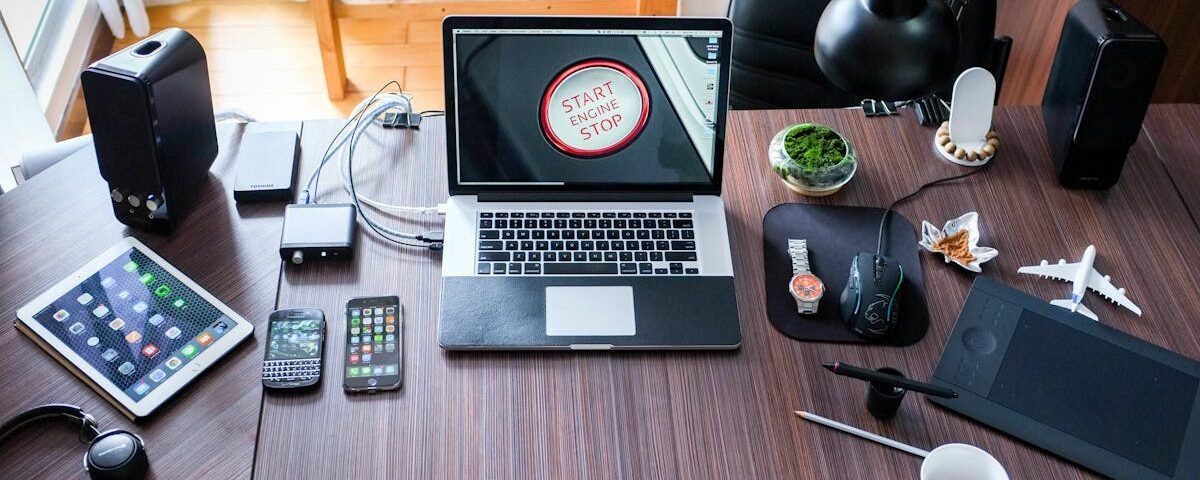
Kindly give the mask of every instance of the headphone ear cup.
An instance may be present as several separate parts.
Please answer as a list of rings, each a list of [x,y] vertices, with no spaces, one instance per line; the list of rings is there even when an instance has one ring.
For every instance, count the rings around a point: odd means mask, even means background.
[[[85,466],[89,476],[93,480],[108,480],[139,479],[144,478],[148,470],[148,459],[142,439],[133,433],[121,430],[110,430],[99,435],[91,442],[85,457]]]

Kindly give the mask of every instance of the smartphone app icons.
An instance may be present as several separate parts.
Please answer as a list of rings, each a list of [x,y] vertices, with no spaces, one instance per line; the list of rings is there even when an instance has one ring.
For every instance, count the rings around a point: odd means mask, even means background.
[[[374,328],[374,333],[383,333],[384,329],[385,328],[381,325],[376,325]]]
[[[113,286],[116,282],[114,278],[110,277],[105,277],[101,282],[102,287],[107,288],[109,288]]]
[[[367,344],[363,344],[362,347],[362,353],[372,353],[372,347],[369,343]]]
[[[393,343],[389,343],[387,344],[386,345],[386,352],[390,353],[395,352],[395,344]]]
[[[167,285],[163,284],[154,289],[154,293],[156,297],[162,298],[168,296],[171,292],[171,288]]]
[[[385,322],[389,325],[391,325],[395,323],[395,316],[393,315],[388,315],[390,316],[385,317]]]
[[[354,354],[353,354],[349,356],[350,363],[355,364],[359,363],[360,361],[360,355]]]
[[[53,317],[56,321],[61,322],[67,319],[71,315],[65,310],[61,309],[54,313]]]
[[[347,372],[347,376],[350,377],[355,377],[359,376],[360,372],[360,371],[359,367],[348,367]]]
[[[82,305],[87,305],[91,303],[94,298],[91,294],[85,292],[77,298],[77,302]]]
[[[181,309],[185,307],[185,302],[181,297],[180,299],[176,299],[172,304],[175,308]]]
[[[68,328],[69,332],[77,335],[81,333],[85,330],[85,326],[80,322],[76,322]]]
[[[161,325],[165,319],[161,314],[154,314],[148,319],[148,323],[155,326]]]
[[[383,375],[385,371],[383,366],[374,366],[372,370],[372,373],[377,376],[379,376]]]
[[[151,343],[146,345],[141,351],[144,356],[148,358],[152,358],[160,352],[159,348],[155,345]]]
[[[130,261],[124,265],[123,268],[126,272],[133,272],[137,269],[138,265],[135,261]]]
[[[156,369],[149,374],[149,378],[153,381],[157,383],[162,381],[166,377],[166,373],[160,369]]]
[[[182,360],[179,357],[173,356],[165,362],[165,366],[169,369],[174,370],[178,369],[182,364]]]
[[[373,354],[365,354],[361,355],[362,363],[366,364],[367,363],[371,363],[372,355]]]
[[[395,340],[395,335],[393,334],[387,334],[385,337],[385,341],[390,342],[394,342]]]
[[[355,345],[350,347],[350,353],[359,353],[359,347]]]
[[[360,317],[362,312],[361,313],[361,309],[351,309],[351,316],[354,317]]]
[[[395,313],[395,307],[387,307],[386,310],[386,314],[391,315]]]
[[[172,326],[172,327],[168,328],[165,333],[164,333],[166,337],[170,339],[174,339],[178,337],[182,333],[180,329],[176,327]]]
[[[390,334],[395,332],[395,325],[387,325],[384,331]]]
[[[198,349],[195,344],[189,343],[179,350],[181,354],[188,358],[194,358],[198,352]]]
[[[127,300],[130,296],[130,292],[126,291],[120,291],[122,292],[118,293],[118,298],[122,300]]]
[[[123,362],[118,368],[118,372],[124,375],[128,375],[132,374],[135,369],[134,365],[129,362]]]
[[[228,323],[221,321],[214,324],[212,328],[214,332],[219,335],[225,333],[228,329]]]
[[[356,327],[351,327],[350,332],[351,335],[358,335],[360,332],[360,328]]]
[[[107,315],[111,311],[104,305],[100,305],[94,309],[91,313],[97,318],[102,318]]]
[[[358,344],[359,342],[359,337],[357,336],[350,336],[350,340],[351,344]]]
[[[386,366],[385,367],[385,374],[388,375],[396,375],[398,370],[396,365],[388,365]]]
[[[206,346],[213,342],[213,336],[207,332],[202,332],[196,339],[197,343],[202,346]]]
[[[361,319],[357,317],[353,317],[350,324],[352,327],[356,327],[360,325]]]
[[[99,341],[98,337],[93,336],[93,337],[88,338],[86,342],[88,346],[94,347],[98,346],[99,342]]]
[[[115,360],[118,356],[118,352],[113,349],[109,348],[102,353],[101,358],[107,362],[111,362]]]
[[[371,316],[373,312],[372,313],[372,309],[368,309],[370,308],[366,309],[363,309],[362,312],[363,316]]]
[[[150,386],[144,382],[139,382],[134,388],[134,392],[139,395],[144,395],[150,390]]]
[[[141,313],[145,312],[148,308],[148,305],[144,302],[140,302],[135,303],[133,307],[132,307],[135,312],[137,313]]]
[[[118,317],[111,321],[108,325],[112,330],[121,330],[125,325],[125,321]]]
[[[382,334],[378,334],[374,335],[374,342],[377,343],[382,343],[383,341],[384,335]]]
[[[126,341],[131,344],[139,342],[142,338],[142,334],[138,331],[135,330],[128,333],[125,337]]]

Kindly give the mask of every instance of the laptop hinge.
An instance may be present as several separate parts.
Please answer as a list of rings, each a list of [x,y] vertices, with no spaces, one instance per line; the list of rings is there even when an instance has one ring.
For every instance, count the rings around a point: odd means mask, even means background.
[[[682,192],[482,192],[477,195],[479,202],[689,202],[693,201],[693,194]]]

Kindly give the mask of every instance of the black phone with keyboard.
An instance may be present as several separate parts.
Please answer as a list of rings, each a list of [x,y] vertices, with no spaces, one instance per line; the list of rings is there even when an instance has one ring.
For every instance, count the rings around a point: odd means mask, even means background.
[[[264,358],[262,381],[265,388],[276,389],[294,389],[311,387],[317,385],[321,379],[325,331],[324,313],[317,308],[297,308],[274,311],[269,318],[269,328],[267,336],[267,346]]]

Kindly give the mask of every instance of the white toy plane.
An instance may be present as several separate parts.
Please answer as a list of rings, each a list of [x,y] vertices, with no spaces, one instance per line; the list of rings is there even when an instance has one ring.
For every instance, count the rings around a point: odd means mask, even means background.
[[[1080,262],[1067,264],[1062,258],[1053,266],[1043,259],[1039,266],[1026,266],[1018,269],[1018,273],[1037,275],[1073,283],[1071,299],[1051,300],[1051,304],[1082,314],[1097,321],[1097,315],[1082,304],[1085,293],[1089,288],[1116,304],[1126,308],[1139,316],[1142,314],[1140,308],[1126,297],[1124,288],[1115,288],[1110,281],[1110,276],[1101,274],[1093,268],[1096,252],[1094,245],[1088,245]]]

